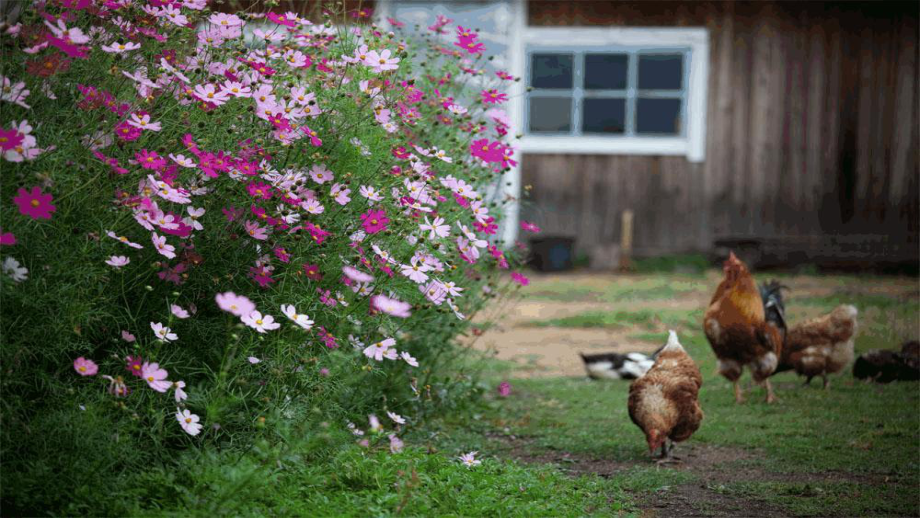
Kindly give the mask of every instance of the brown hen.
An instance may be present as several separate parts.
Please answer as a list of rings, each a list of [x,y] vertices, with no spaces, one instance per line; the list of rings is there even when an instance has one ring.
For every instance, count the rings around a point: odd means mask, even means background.
[[[739,381],[745,366],[750,369],[755,382],[764,384],[767,392],[766,403],[771,403],[776,400],[768,377],[776,370],[782,349],[783,333],[776,323],[766,320],[762,296],[752,276],[743,262],[731,253],[723,268],[724,278],[718,287],[705,314],[703,324],[705,334],[718,360],[718,372],[733,383],[736,402],[742,404],[743,398]]]
[[[661,457],[666,458],[669,454],[668,439],[673,443],[687,440],[698,429],[703,418],[703,413],[698,402],[698,395],[702,382],[701,374],[697,366],[681,345],[675,332],[671,330],[668,343],[661,349],[654,364],[646,374],[633,382],[630,387],[628,405],[630,418],[645,434],[650,453],[654,454],[656,449],[661,448]]]

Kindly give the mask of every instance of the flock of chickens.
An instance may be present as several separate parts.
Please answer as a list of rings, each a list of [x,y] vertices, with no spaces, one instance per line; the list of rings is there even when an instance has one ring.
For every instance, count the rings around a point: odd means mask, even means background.
[[[723,266],[724,278],[715,291],[703,320],[704,332],[718,360],[718,372],[733,383],[736,403],[745,401],[738,380],[746,366],[751,371],[754,381],[766,388],[766,403],[777,401],[769,378],[775,373],[791,370],[806,378],[806,384],[819,375],[828,388],[828,375],[839,372],[853,360],[858,311],[853,305],[841,305],[825,315],[788,327],[781,290],[786,287],[774,281],[758,287],[744,263],[732,253]],[[636,353],[625,355],[614,354],[582,355],[589,375],[594,378],[633,379],[629,392],[628,407],[630,419],[644,432],[651,455],[660,448],[662,458],[668,458],[671,444],[687,440],[699,427],[704,415],[697,398],[703,380],[699,368],[683,348],[675,332],[671,331],[667,343],[650,357]],[[857,377],[881,378],[891,359],[881,351],[873,351],[858,359],[854,371]],[[911,355],[902,352],[899,358],[902,366]]]

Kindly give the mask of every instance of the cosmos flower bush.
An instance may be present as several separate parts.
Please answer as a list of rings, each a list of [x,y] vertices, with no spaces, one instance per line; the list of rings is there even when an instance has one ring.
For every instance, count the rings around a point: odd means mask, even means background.
[[[513,160],[503,86],[516,79],[505,73],[487,74],[480,68],[487,50],[474,31],[440,17],[429,29],[425,47],[414,46],[398,20],[389,20],[390,33],[360,17],[323,10],[311,20],[293,13],[217,13],[203,0],[51,0],[28,5],[3,25],[0,103],[2,303],[4,460],[42,453],[49,444],[12,439],[17,433],[40,428],[76,446],[85,440],[78,426],[58,427],[61,421],[107,426],[101,437],[143,437],[144,443],[176,448],[190,441],[237,441],[240,433],[266,433],[283,420],[346,428],[363,442],[373,436],[395,452],[402,448],[399,432],[439,406],[448,408],[471,391],[456,362],[456,340],[483,303],[510,290],[501,272],[514,268],[515,250],[495,238],[506,197],[496,185]]]

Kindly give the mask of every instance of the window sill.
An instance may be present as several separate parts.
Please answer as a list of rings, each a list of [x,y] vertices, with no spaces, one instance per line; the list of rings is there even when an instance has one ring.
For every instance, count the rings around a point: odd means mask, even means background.
[[[526,135],[519,142],[521,152],[536,154],[593,154],[686,156],[690,162],[699,162],[703,160],[703,156],[693,156],[691,147],[686,138],[660,137],[615,137],[593,136],[548,136]]]

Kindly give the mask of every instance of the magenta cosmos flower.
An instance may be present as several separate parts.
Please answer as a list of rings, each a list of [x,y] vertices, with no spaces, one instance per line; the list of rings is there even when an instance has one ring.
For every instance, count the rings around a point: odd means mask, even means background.
[[[18,188],[18,194],[13,200],[18,207],[21,213],[34,219],[51,219],[51,213],[56,212],[56,206],[52,205],[53,196],[49,194],[43,194],[39,186],[33,186],[31,192],[23,188]]]
[[[510,273],[510,275],[513,280],[518,283],[522,286],[527,286],[529,283],[529,279],[524,275],[517,272]]]
[[[502,103],[508,100],[507,94],[496,91],[494,88],[489,90],[483,90],[481,93],[482,101],[487,104],[497,104]]]
[[[384,210],[380,209],[376,210],[372,209],[360,216],[365,231],[369,234],[374,234],[385,230],[389,221]]]
[[[73,365],[76,372],[82,376],[92,376],[98,373],[98,366],[92,360],[88,360],[83,357],[79,357],[74,361]]]
[[[247,316],[255,310],[255,305],[247,297],[238,295],[232,292],[224,292],[216,295],[215,300],[221,309],[239,317]]]

